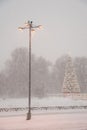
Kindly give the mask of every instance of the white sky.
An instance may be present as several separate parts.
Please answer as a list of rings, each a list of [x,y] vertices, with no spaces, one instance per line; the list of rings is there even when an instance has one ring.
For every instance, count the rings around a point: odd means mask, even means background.
[[[87,0],[0,0],[0,63],[1,69],[4,63],[9,57],[10,59],[10,55],[15,48],[24,46],[28,48],[28,30],[24,30],[24,32],[20,32],[17,28],[24,25],[24,23],[28,20],[32,20],[35,25],[39,25],[39,24],[43,25],[43,30],[40,30],[36,31],[36,32],[32,38],[32,53],[33,53],[38,56],[42,56],[49,60],[53,62],[59,57],[64,54],[69,50],[71,52],[72,56],[86,56],[87,58]]]

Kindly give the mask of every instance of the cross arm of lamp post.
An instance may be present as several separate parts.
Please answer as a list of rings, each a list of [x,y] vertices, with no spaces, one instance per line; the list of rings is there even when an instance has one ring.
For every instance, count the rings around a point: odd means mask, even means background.
[[[26,22],[24,27],[18,27],[19,30],[30,29],[31,27],[31,31],[36,31],[33,29],[41,29],[42,27],[42,25],[35,26],[31,23],[34,23],[31,21],[27,21],[29,22]]]

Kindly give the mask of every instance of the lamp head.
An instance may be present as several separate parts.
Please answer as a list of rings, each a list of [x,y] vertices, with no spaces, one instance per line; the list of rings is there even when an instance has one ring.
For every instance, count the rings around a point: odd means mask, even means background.
[[[18,30],[22,31],[24,29],[22,27],[18,27]]]
[[[44,27],[41,25],[39,25],[38,28],[41,29]]]

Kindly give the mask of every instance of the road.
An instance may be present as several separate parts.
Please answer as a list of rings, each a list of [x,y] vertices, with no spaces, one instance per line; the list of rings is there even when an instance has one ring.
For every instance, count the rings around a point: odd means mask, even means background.
[[[26,115],[24,116],[20,116],[0,117],[0,130],[87,130],[87,113],[85,112],[80,113],[82,112],[78,113],[66,113],[48,114],[36,115],[32,115],[32,116],[31,120],[26,120]]]

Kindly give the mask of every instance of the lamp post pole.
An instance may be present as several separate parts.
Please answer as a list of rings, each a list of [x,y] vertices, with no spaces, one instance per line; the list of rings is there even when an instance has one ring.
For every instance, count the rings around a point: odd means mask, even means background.
[[[29,33],[29,92],[28,97],[29,95],[28,105],[29,107],[27,115],[27,120],[30,120],[31,118],[31,31],[32,25],[32,21],[30,22]]]
[[[27,118],[25,119],[30,120],[31,118],[31,32],[34,31],[36,30],[34,29],[41,28],[41,25],[35,26],[32,25],[32,21],[28,21],[26,24],[26,26],[17,28],[20,30],[27,29],[28,29],[29,33],[29,86],[28,91],[29,89],[28,96],[28,109]]]

